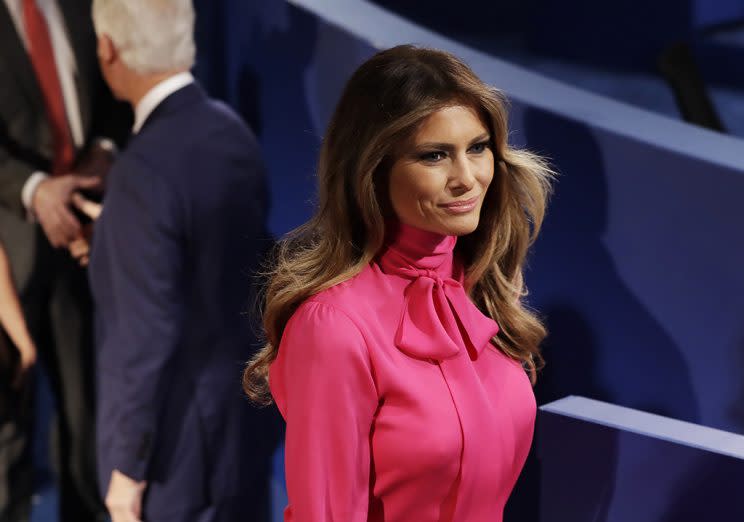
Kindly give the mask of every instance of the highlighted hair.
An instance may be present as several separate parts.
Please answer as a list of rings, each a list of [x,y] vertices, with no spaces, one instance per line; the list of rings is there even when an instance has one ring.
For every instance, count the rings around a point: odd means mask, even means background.
[[[487,315],[496,320],[502,329],[492,341],[503,353],[522,362],[533,382],[542,361],[538,346],[547,333],[540,321],[522,302],[527,293],[522,276],[528,249],[536,238],[544,216],[553,174],[543,159],[527,151],[514,149],[508,143],[506,100],[499,91],[484,84],[467,65],[447,52],[404,45],[381,51],[357,69],[345,87],[323,141],[318,165],[319,207],[310,221],[287,235],[277,246],[268,274],[263,314],[266,345],[247,365],[243,381],[245,392],[256,402],[269,403],[268,368],[277,355],[284,327],[299,305],[309,297],[357,275],[383,247],[385,228],[385,209],[389,206],[385,187],[396,144],[408,137],[425,118],[441,108],[456,104],[474,107],[491,131],[495,161],[495,173],[482,208],[479,225],[473,233],[459,238],[456,249],[466,268],[466,287],[473,301]]]

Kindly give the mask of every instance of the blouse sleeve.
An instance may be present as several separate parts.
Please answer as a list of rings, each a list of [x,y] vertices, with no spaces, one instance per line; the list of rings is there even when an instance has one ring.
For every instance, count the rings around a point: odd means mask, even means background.
[[[316,302],[307,302],[299,308],[285,328],[276,361],[272,364],[270,375],[272,393],[287,423],[285,447],[285,465],[289,505],[285,512],[285,521],[320,522],[366,522],[370,493],[370,432],[378,401],[367,346],[359,330],[347,315],[330,305]]]

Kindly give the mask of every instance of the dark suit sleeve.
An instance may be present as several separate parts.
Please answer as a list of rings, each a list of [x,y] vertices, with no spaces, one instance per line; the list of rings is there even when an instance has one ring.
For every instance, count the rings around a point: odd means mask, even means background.
[[[103,234],[102,240],[106,243],[112,276],[111,301],[100,305],[115,307],[117,320],[107,327],[100,353],[109,360],[98,360],[99,366],[108,367],[120,376],[117,396],[106,398],[116,402],[119,415],[112,443],[112,465],[126,475],[137,480],[144,479],[150,454],[169,381],[166,368],[173,355],[182,331],[185,246],[183,235],[184,213],[177,193],[178,187],[170,186],[157,172],[153,172],[142,162],[122,157],[105,202],[101,226],[96,232]]]
[[[5,134],[4,129],[0,129],[0,181],[0,205],[17,215],[24,216],[25,212],[21,197],[22,190],[24,185],[33,172],[39,170],[30,163],[14,155],[9,144],[9,139]]]

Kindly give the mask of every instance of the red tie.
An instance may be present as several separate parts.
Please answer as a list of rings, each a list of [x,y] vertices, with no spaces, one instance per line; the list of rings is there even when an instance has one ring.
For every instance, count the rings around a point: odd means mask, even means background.
[[[46,20],[36,4],[35,0],[23,0],[23,6],[25,26],[30,49],[29,53],[36,76],[42,92],[54,142],[54,154],[52,174],[57,175],[68,172],[74,161],[75,149],[70,132],[65,109],[63,93],[57,71],[52,44]]]

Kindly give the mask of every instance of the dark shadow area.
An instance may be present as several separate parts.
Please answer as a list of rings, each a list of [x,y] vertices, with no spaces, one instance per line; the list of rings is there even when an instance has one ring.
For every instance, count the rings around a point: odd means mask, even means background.
[[[458,2],[457,8],[453,9],[452,3],[445,0],[432,0],[424,4],[415,0],[372,0],[373,3],[428,29],[456,40],[461,43],[487,51],[492,49],[492,43],[499,42],[526,34],[529,26],[532,10],[539,7],[539,0],[529,0],[505,2],[485,2],[481,0],[467,0]]]
[[[262,132],[261,99],[261,89],[260,78],[253,68],[245,65],[240,71],[238,75],[237,85],[238,92],[237,111],[249,125],[256,135],[260,139]]]
[[[696,60],[689,45],[685,43],[676,43],[665,49],[659,56],[657,62],[658,70],[674,94],[678,108],[685,121],[719,132],[726,132],[707,89]]]
[[[573,394],[593,398],[693,422],[698,420],[698,406],[685,362],[674,342],[622,280],[603,242],[603,236],[607,227],[608,188],[600,146],[587,127],[539,110],[527,109],[524,120],[524,131],[528,147],[549,157],[560,173],[544,226],[530,262],[527,279],[532,294],[529,302],[545,316],[549,332],[544,347],[546,366],[535,389],[540,404]]]
[[[736,394],[736,398],[732,401],[728,410],[728,416],[731,420],[731,424],[740,428],[737,433],[744,435],[744,380],[738,380],[739,385],[739,389]],[[744,336],[742,336],[740,341],[734,348],[735,352],[732,357],[734,367],[738,369],[738,374],[744,374]]]
[[[515,45],[532,54],[612,69],[653,72],[656,56],[671,42],[690,37],[695,33],[694,0],[653,2],[638,0],[627,2],[593,2],[586,0],[528,0],[521,2],[484,2],[475,0],[459,2],[457,10],[444,0],[435,0],[423,5],[413,0],[374,0],[374,3],[434,31],[484,51],[497,54],[505,46]]]
[[[536,109],[526,109],[520,133],[529,148],[549,157],[560,173],[542,232],[531,258],[526,278],[531,292],[530,303],[544,318],[549,334],[543,346],[546,365],[539,377],[535,391],[539,405],[570,395],[579,395],[695,422],[699,418],[698,407],[686,365],[674,342],[623,282],[602,240],[607,224],[608,189],[600,146],[587,127]],[[535,454],[542,444],[545,430],[539,429],[532,453],[507,509],[508,521],[530,521],[539,519],[538,499],[540,483],[549,483],[541,476],[541,465]],[[601,490],[614,474],[613,453],[607,451],[604,474],[608,480],[598,480],[585,498],[602,499]]]
[[[741,459],[708,453],[699,458],[696,463],[689,462],[687,472],[674,489],[675,495],[669,502],[669,507],[658,522],[698,522],[704,520],[744,520],[744,503],[741,498],[741,487],[744,482],[744,464]]]
[[[587,397],[598,397],[607,395],[593,370],[595,363],[592,348],[595,343],[594,334],[576,309],[556,306],[540,311],[545,316],[550,335],[543,348],[543,354],[548,361],[538,380],[535,394],[539,404],[545,404],[572,394]],[[505,511],[505,522],[541,521],[541,487],[552,483],[553,478],[543,476],[544,463],[540,456],[559,450],[555,448],[554,437],[549,424],[542,426],[545,415],[539,414],[535,431],[535,439],[524,468]],[[593,469],[594,476],[603,478],[587,485],[586,498],[603,499],[605,486],[613,481],[615,465],[614,439],[601,441],[597,439],[592,442],[597,450],[603,449],[601,461],[604,469]],[[555,339],[572,339],[571,349],[563,351],[556,346]],[[583,377],[579,382],[571,382],[571,377],[579,372]],[[566,470],[574,478],[574,468],[569,466]],[[576,518],[576,522],[595,519]],[[563,393],[570,388],[571,393]]]
[[[695,21],[693,17],[695,5],[694,0],[679,1],[671,0],[652,2],[641,0],[632,0],[624,2],[593,2],[586,0],[536,0],[536,8],[531,11],[528,39],[530,50],[538,54],[591,65],[636,71],[653,72],[655,63],[655,58],[669,42],[687,38],[693,34]]]
[[[193,0],[196,13],[195,31],[196,49],[197,53],[195,66],[193,72],[207,90],[211,96],[224,100],[228,100],[228,55],[226,50],[228,34],[224,25],[227,18],[227,11],[230,1]]]
[[[227,102],[241,115],[259,137],[268,171],[269,187],[272,198],[269,228],[276,238],[305,221],[310,214],[315,186],[313,176],[320,137],[314,132],[306,95],[304,74],[313,57],[314,43],[317,38],[317,20],[305,11],[271,0],[209,2],[205,0],[197,0],[196,5],[199,23],[197,33],[200,60],[195,72],[211,94]]]
[[[617,430],[550,413],[541,412],[538,434],[540,438],[537,450],[541,463],[540,518],[518,520],[539,520],[543,522],[605,522],[608,518],[615,484],[618,444],[618,434]]]

